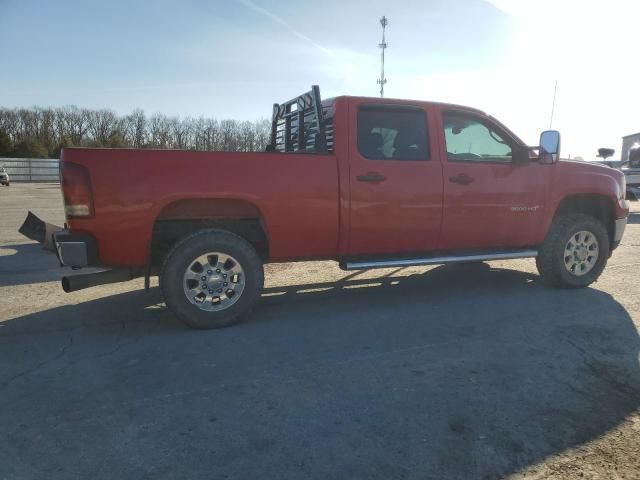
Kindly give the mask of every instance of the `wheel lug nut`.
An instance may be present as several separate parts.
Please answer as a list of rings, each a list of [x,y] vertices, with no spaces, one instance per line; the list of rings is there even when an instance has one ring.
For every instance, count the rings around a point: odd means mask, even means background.
[[[223,285],[224,286],[226,287],[228,284],[227,282],[224,282]]]
[[[209,289],[208,291],[211,295],[212,294],[214,293],[213,289]]]
[[[223,274],[223,278],[226,279],[227,277],[227,275],[225,274]]]
[[[222,289],[220,289],[222,288],[218,289],[218,293],[222,293]]]
[[[216,269],[216,273],[220,273],[222,271],[220,269]]]
[[[202,276],[201,279],[203,282],[207,280],[207,277],[206,276]]]
[[[207,288],[207,284],[203,284],[202,287],[202,288],[206,290]]]

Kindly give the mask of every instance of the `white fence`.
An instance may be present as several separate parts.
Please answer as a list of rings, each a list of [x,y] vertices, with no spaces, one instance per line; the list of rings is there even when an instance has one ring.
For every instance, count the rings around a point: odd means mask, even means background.
[[[9,175],[12,182],[59,182],[59,159],[39,159],[17,158],[0,158],[0,166],[4,167]]]

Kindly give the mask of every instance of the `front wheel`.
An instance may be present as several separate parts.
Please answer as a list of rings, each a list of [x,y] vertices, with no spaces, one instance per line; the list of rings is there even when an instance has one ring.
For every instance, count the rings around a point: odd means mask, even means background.
[[[161,288],[167,306],[185,323],[192,328],[207,329],[229,326],[238,322],[241,316],[252,308],[261,292],[264,280],[262,261],[253,247],[244,239],[232,233],[220,230],[208,229],[199,231],[184,238],[173,247],[164,261],[160,279]]]
[[[544,282],[552,286],[563,288],[578,288],[585,287],[596,281],[604,269],[608,259],[610,250],[609,237],[605,226],[597,219],[587,214],[566,214],[555,219],[536,259],[537,268]]]

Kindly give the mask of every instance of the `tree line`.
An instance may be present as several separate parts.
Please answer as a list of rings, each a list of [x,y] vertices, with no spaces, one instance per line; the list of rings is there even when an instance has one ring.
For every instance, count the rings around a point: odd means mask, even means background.
[[[123,148],[158,148],[215,151],[263,151],[269,140],[271,126],[268,119],[253,121],[219,120],[212,118],[172,117],[157,113],[147,117],[143,110],[137,109],[125,116],[118,116],[114,111],[107,109],[94,110],[72,106],[57,108],[0,108],[0,157],[58,158],[62,147],[77,146]]]

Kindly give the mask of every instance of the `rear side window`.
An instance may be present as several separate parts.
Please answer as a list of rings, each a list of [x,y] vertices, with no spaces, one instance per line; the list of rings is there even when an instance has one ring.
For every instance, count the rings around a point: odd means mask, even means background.
[[[429,155],[426,120],[424,111],[415,108],[393,107],[380,107],[368,106],[359,108],[358,115],[357,137],[359,153],[367,159],[374,160],[423,161],[429,160]]]

